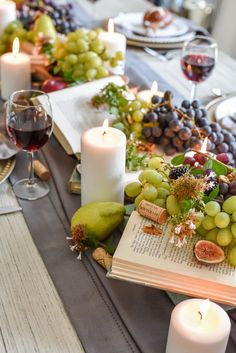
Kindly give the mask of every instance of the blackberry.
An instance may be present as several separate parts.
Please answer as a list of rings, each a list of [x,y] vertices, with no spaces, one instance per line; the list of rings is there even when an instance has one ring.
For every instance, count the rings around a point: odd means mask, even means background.
[[[175,180],[177,179],[188,172],[188,167],[186,166],[178,166],[180,167],[173,168],[170,173],[169,176],[170,178]]]
[[[204,194],[208,196],[218,185],[218,181],[217,181],[213,179],[211,180],[209,180],[206,188]]]

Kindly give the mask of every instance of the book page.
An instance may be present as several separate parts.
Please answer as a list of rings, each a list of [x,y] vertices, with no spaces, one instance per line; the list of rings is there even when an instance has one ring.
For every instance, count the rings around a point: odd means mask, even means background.
[[[193,250],[194,245],[199,238],[195,235],[193,239],[189,239],[183,247],[179,248],[170,243],[171,224],[155,225],[162,230],[162,235],[156,236],[144,233],[143,230],[144,225],[150,225],[155,223],[139,215],[137,211],[134,211],[131,216],[126,227],[119,244],[113,257],[114,261],[114,266],[119,266],[120,262],[124,266],[129,265],[141,268],[147,273],[152,273],[154,269],[158,269],[168,271],[172,273],[181,274],[188,276],[205,279],[210,281],[228,284],[236,287],[236,271],[235,267],[229,265],[226,261],[219,264],[211,265],[200,264],[194,257]]]
[[[98,80],[77,86],[50,93],[49,95],[53,113],[53,118],[55,123],[66,139],[71,147],[72,151],[75,153],[80,153],[80,142],[81,134],[86,130],[92,127],[101,126],[104,120],[110,117],[109,113],[105,111],[100,111],[91,105],[91,98],[95,95],[110,82],[116,83],[118,85],[123,85],[124,83],[123,79],[119,76],[111,76],[104,79]]]

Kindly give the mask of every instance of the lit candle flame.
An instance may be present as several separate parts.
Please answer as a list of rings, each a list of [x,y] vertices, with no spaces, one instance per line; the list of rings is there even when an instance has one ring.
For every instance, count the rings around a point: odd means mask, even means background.
[[[114,22],[112,18],[110,18],[108,22],[108,31],[109,33],[113,33],[114,31]]]
[[[109,123],[108,125],[108,119],[105,119],[102,126],[103,130],[103,137],[107,132]]]
[[[208,137],[205,137],[204,141],[203,142],[201,147],[200,152],[204,153],[207,152]]]
[[[19,53],[20,44],[19,39],[20,38],[16,37],[13,42],[12,50],[14,57],[18,57],[17,56]]]
[[[157,81],[153,81],[151,88],[152,93],[156,93],[158,90],[158,85]]]
[[[198,313],[199,313],[201,321],[203,318],[204,320],[204,318],[207,314],[209,309],[210,301],[211,300],[207,299],[205,300],[201,303],[200,308]]]

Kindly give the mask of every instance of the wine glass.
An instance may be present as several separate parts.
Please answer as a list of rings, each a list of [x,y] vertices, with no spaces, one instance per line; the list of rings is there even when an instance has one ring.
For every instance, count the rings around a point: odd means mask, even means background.
[[[216,62],[218,53],[217,44],[215,40],[210,37],[197,35],[191,40],[185,42],[182,49],[181,62],[181,67],[184,74],[186,78],[190,81],[192,85],[191,92],[191,100],[194,100],[196,97],[196,92],[197,84],[205,80],[209,77],[212,72]]]
[[[23,90],[15,92],[11,95],[7,104],[7,123],[6,125],[9,136],[16,146],[27,152],[29,159],[29,163],[28,178],[17,181],[13,186],[14,191],[16,196],[22,199],[31,200],[35,200],[44,196],[49,192],[49,188],[47,184],[38,179],[34,178],[33,167],[33,153],[38,150],[48,141],[53,129],[52,111],[48,95],[43,92],[35,90]]]

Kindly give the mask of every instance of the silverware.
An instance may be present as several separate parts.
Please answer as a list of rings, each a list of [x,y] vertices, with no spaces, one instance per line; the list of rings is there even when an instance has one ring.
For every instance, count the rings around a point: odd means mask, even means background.
[[[14,206],[4,206],[0,207],[0,215],[11,214],[9,213],[14,213],[22,211],[22,208],[20,206],[16,205]]]
[[[164,55],[159,53],[155,50],[152,49],[148,47],[144,47],[144,51],[152,56],[153,56],[160,60],[160,61],[167,62],[169,59]]]

